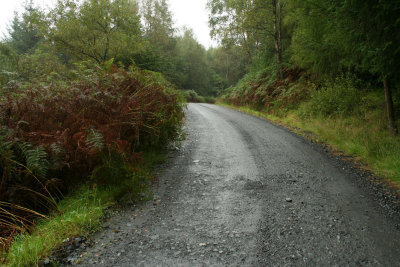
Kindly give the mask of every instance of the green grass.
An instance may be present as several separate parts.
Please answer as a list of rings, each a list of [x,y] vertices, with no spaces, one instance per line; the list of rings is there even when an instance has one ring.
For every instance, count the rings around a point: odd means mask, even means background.
[[[103,186],[83,185],[60,201],[58,205],[59,209],[50,216],[49,219],[39,221],[34,228],[31,234],[22,234],[16,237],[7,253],[0,254],[6,260],[2,263],[6,266],[37,266],[43,258],[47,257],[57,248],[61,246],[66,238],[72,238],[78,236],[86,236],[100,229],[102,224],[101,221],[104,215],[105,210],[122,199],[138,200],[138,192],[136,179],[141,179],[146,178],[147,183],[152,178],[151,171],[154,164],[162,162],[166,159],[165,153],[156,151],[148,152],[143,154],[140,166],[135,167],[135,174],[129,179],[125,179],[119,183]],[[142,187],[140,192],[150,193],[146,187]]]
[[[303,117],[303,106],[290,111],[279,117],[269,114],[265,111],[257,111],[249,107],[240,107],[229,105],[225,103],[218,102],[218,104],[226,106],[257,116],[267,119],[272,122],[286,127],[295,132],[303,136],[312,133],[313,138],[337,149],[347,155],[353,156],[355,161],[362,163],[366,169],[385,179],[389,185],[395,187],[400,193],[400,137],[389,134],[386,128],[386,118],[382,112],[375,111],[371,111],[362,117],[358,116],[345,116],[329,118],[319,116]]]
[[[17,237],[9,250],[5,264],[8,266],[37,266],[41,258],[49,255],[54,248],[59,247],[65,238],[76,236],[83,236],[100,229],[101,224],[100,219],[103,215],[103,210],[112,204],[113,194],[114,190],[92,190],[83,186],[59,203],[59,211],[47,220],[43,220],[38,223],[31,235],[24,234]]]

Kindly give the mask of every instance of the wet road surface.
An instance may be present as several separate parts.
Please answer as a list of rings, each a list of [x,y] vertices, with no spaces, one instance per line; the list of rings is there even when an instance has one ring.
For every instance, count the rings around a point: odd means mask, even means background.
[[[400,233],[397,216],[388,216],[387,211],[373,199],[368,189],[358,185],[352,173],[316,146],[301,138],[264,120],[219,106],[203,104],[189,104],[186,114],[185,132],[187,136],[179,151],[173,152],[160,175],[154,190],[154,201],[150,201],[139,207],[128,207],[107,222],[104,230],[96,235],[92,247],[78,249],[67,258],[70,263],[78,262],[82,265],[115,266],[400,266]]]

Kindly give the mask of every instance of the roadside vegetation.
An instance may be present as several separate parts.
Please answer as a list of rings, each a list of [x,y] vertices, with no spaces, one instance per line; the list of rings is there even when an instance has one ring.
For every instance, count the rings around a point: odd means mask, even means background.
[[[100,227],[105,208],[126,199],[137,201],[149,195],[148,186],[152,181],[151,166],[162,158],[168,143],[180,137],[180,128],[183,121],[184,99],[173,79],[161,68],[161,62],[153,62],[150,67],[143,64],[150,62],[144,58],[152,56],[148,49],[150,34],[142,30],[138,5],[131,1],[79,1],[58,1],[55,8],[49,11],[42,10],[28,3],[22,15],[16,14],[10,25],[8,38],[0,42],[0,264],[8,266],[35,266],[54,249],[61,245],[63,240],[77,236],[85,236]],[[184,38],[171,33],[168,39],[177,40]],[[189,40],[197,43],[190,35]]]
[[[370,1],[346,1],[338,2],[313,0],[301,1],[253,1],[249,5],[240,0],[230,1],[209,0],[209,7],[211,15],[212,34],[224,44],[230,44],[228,48],[235,47],[243,56],[247,73],[238,83],[222,91],[219,99],[221,103],[230,105],[251,113],[266,117],[274,121],[299,128],[306,132],[312,132],[314,137],[354,157],[360,162],[367,164],[365,167],[386,178],[400,189],[400,138],[398,134],[400,110],[400,59],[398,26],[400,22],[399,1],[382,2]]]

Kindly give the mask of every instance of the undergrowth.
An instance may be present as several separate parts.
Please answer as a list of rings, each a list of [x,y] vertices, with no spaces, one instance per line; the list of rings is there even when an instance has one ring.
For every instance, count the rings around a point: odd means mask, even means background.
[[[17,236],[7,252],[3,252],[4,261],[2,262],[7,266],[37,266],[44,258],[49,256],[54,250],[68,244],[68,240],[72,240],[77,236],[85,237],[101,228],[102,223],[102,219],[107,208],[118,202],[130,200],[134,202],[139,200],[148,198],[151,194],[148,185],[153,181],[152,170],[152,166],[165,160],[165,154],[160,151],[148,151],[143,154],[140,160],[134,164],[126,163],[118,156],[110,158],[111,159],[92,171],[91,177],[92,181],[80,186],[58,203],[58,209],[53,211],[47,218],[43,218],[37,222],[30,234],[21,234]],[[98,182],[104,178],[108,181],[97,184],[92,182]]]
[[[184,99],[185,97],[186,102],[197,103],[215,103],[215,98],[210,96],[203,96],[199,95],[196,91],[192,90],[185,90],[183,91],[182,92]]]
[[[180,134],[180,126],[183,119],[182,98],[170,83],[165,80],[161,74],[132,67],[128,70],[116,67],[111,60],[102,66],[97,65],[87,68],[82,64],[68,74],[72,79],[52,81],[43,80],[8,84],[0,96],[0,250],[7,250],[17,234],[29,234],[38,219],[45,218],[52,212],[61,212],[58,202],[66,194],[73,191],[78,185],[87,183],[98,188],[118,184],[123,191],[113,194],[117,199],[127,194],[135,198],[142,193],[147,174],[136,164],[142,160],[143,151],[161,149]]]

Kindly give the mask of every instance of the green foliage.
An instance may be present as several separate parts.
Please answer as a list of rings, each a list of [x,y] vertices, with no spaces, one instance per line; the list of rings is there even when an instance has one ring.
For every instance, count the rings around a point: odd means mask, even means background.
[[[17,65],[16,70],[16,75],[14,81],[30,83],[51,82],[63,80],[64,78],[61,76],[67,72],[67,67],[61,63],[55,52],[48,47],[44,45],[39,47],[29,54],[19,56]]]
[[[197,94],[197,92],[193,90],[186,90],[182,92],[182,93],[184,97],[187,102],[198,103],[204,103],[206,102],[205,98]]]
[[[308,108],[308,112],[314,115],[331,116],[348,116],[359,110],[362,100],[360,95],[364,93],[360,91],[356,86],[354,80],[350,77],[346,77],[342,76],[344,77],[339,77],[332,81],[327,83],[321,88],[316,88],[311,91],[310,100],[307,106]]]
[[[216,75],[217,75],[214,79],[214,83],[218,91],[220,91],[226,88],[234,85],[245,75],[247,66],[246,65],[247,61],[246,57],[242,52],[240,47],[232,45],[233,46],[225,47],[212,48],[207,51],[207,55],[212,68]]]
[[[26,167],[32,174],[41,179],[45,179],[49,168],[49,163],[47,160],[47,154],[46,150],[42,147],[38,146],[38,147],[33,148],[32,144],[26,142],[23,143],[17,143],[17,150],[21,153],[26,165]]]
[[[22,18],[19,17],[17,13],[15,13],[13,20],[9,29],[9,33],[10,37],[9,42],[18,54],[24,54],[33,51],[38,44],[43,38],[43,36],[41,33],[41,28],[45,22],[44,14],[38,7],[34,7],[32,1],[26,4],[23,14],[22,12]]]
[[[239,45],[243,50],[247,58],[251,63],[252,57],[256,55],[261,47],[272,40],[272,11],[269,2],[260,0],[253,1],[239,0],[208,0],[208,7],[210,11],[210,17],[209,24],[211,27],[211,35],[221,40],[222,44],[227,46],[234,45]]]
[[[15,50],[8,44],[0,42],[0,85],[3,85],[14,79],[17,75],[16,71],[16,67],[18,63],[18,56]],[[0,94],[2,94],[1,90]]]
[[[212,78],[215,76],[207,60],[207,56],[206,51],[203,46],[196,41],[192,30],[186,29],[182,37],[178,38],[177,47],[179,52],[178,56],[183,64],[180,67],[184,70],[182,73],[182,79],[179,84],[180,88],[187,89],[191,89],[195,90],[198,94],[203,95],[212,95],[216,93],[213,89],[213,83]]]
[[[33,234],[22,234],[16,237],[8,252],[0,251],[2,263],[8,266],[38,266],[42,258],[50,255],[51,251],[63,244],[63,240],[77,236],[85,236],[101,228],[101,223],[100,219],[104,216],[104,210],[112,204],[114,190],[108,189],[90,189],[86,186],[81,186],[73,193],[59,203],[59,211],[52,214],[50,218],[38,221],[32,233]]]
[[[152,178],[151,170],[154,165],[165,160],[165,155],[159,151],[149,151],[142,154],[142,159],[135,163],[128,163],[119,155],[114,155],[106,159],[104,164],[93,170],[91,177],[97,182],[102,182],[97,185],[81,185],[74,191],[59,202],[58,211],[52,213],[50,217],[40,220],[34,228],[31,234],[22,234],[16,237],[7,254],[0,250],[0,257],[7,266],[27,266],[38,265],[43,258],[49,256],[53,250],[62,246],[67,238],[71,240],[77,236],[86,236],[101,228],[102,222],[106,209],[115,203],[121,201],[123,197],[134,201],[148,197],[148,185]],[[113,180],[112,182],[103,172],[104,170]],[[102,184],[103,179],[107,182]]]
[[[292,60],[301,67],[309,70],[319,75],[326,75],[330,76],[339,72],[343,66],[341,62],[347,52],[344,48],[345,43],[343,35],[339,34],[339,29],[335,22],[335,18],[331,12],[329,1],[321,1],[308,0],[304,1],[289,1],[289,15],[286,20],[288,24],[295,24],[292,40],[291,49]]]
[[[301,69],[308,74],[303,75],[305,79],[320,86],[330,80],[349,74],[367,84],[373,85],[374,89],[385,84],[386,108],[389,119],[389,131],[396,133],[395,110],[390,94],[397,95],[400,87],[400,49],[400,36],[397,29],[400,24],[399,0],[391,1],[358,0],[350,1],[307,0],[301,1],[290,0],[278,1],[208,0],[208,5],[211,13],[210,22],[213,36],[218,38],[227,49],[227,44],[233,44],[239,47],[242,55],[248,54],[247,68],[250,72],[250,76],[246,77],[235,86],[227,83],[226,87],[233,87],[223,93],[223,98],[235,104],[250,105],[259,109],[265,108],[275,110],[279,108],[288,109],[287,100],[293,103],[294,97],[300,99],[299,93],[308,90],[290,90],[287,80],[291,78],[291,70]],[[314,90],[312,95],[313,103],[309,105],[313,113],[320,113],[326,116],[346,115],[363,109],[361,99],[363,94],[355,86],[337,80],[338,84],[330,84],[321,89]],[[274,61],[278,62],[279,75],[284,84],[274,79],[272,72],[264,76],[269,82],[249,77],[268,66],[272,66]],[[304,100],[310,96],[306,94]]]
[[[86,130],[88,133],[86,139],[86,145],[90,148],[88,149],[93,149],[98,151],[102,151],[105,146],[104,138],[102,134],[98,130],[91,128]]]
[[[78,60],[92,60],[98,63],[114,58],[118,61],[128,62],[133,55],[142,49],[140,25],[137,6],[134,1],[124,0],[115,1],[107,0],[89,0],[81,2],[66,0],[58,1],[57,7],[50,13],[52,27],[48,29],[50,40],[56,44],[58,50],[62,51],[63,54]]]
[[[308,0],[304,1],[289,1],[289,12],[287,23],[293,25],[292,58],[295,63],[320,75],[331,76],[346,70],[367,72],[377,76],[387,76],[397,80],[398,69],[400,37],[396,33],[400,22],[399,1],[329,1]]]
[[[231,104],[242,106],[251,106],[257,110],[266,109],[273,110],[278,113],[283,112],[289,108],[297,106],[303,99],[307,98],[307,86],[304,82],[296,83],[300,80],[302,72],[298,69],[285,69],[284,72],[286,78],[283,82],[277,78],[277,69],[275,64],[270,64],[270,65],[258,70],[257,68],[245,75],[237,84],[238,85],[226,89],[221,96],[221,99]]]
[[[141,167],[135,167],[134,163],[130,163],[120,155],[114,154],[104,158],[104,163],[96,167],[92,172],[90,178],[92,182],[101,187],[113,187],[117,190],[114,191],[114,201],[121,201],[124,197],[128,197],[132,200],[136,201],[141,199],[148,194],[148,185],[152,177],[152,176],[148,169]],[[139,159],[139,163],[145,160]]]

